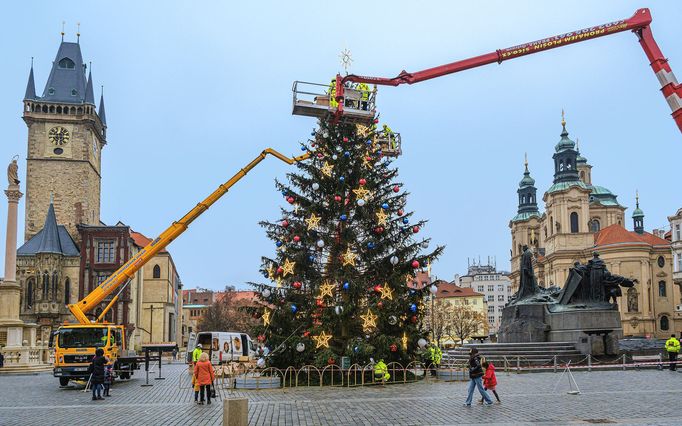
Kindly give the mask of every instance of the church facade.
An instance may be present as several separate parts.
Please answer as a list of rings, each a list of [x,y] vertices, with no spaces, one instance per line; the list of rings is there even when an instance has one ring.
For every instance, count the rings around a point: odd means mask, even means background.
[[[566,123],[562,118],[562,130],[554,155],[554,180],[542,198],[546,209],[541,213],[538,207],[537,190],[526,161],[524,174],[518,189],[518,211],[510,222],[512,245],[510,252],[512,271],[510,275],[513,291],[518,289],[520,273],[520,262],[524,246],[528,246],[534,253],[536,278],[540,287],[563,286],[575,262],[586,263],[596,250],[611,273],[638,280],[635,286],[627,290],[619,303],[620,312],[625,336],[650,336],[663,337],[682,330],[682,318],[675,308],[680,302],[680,288],[672,283],[672,258],[670,242],[644,230],[644,213],[639,207],[639,199],[632,215],[634,230],[630,231],[625,228],[625,209],[610,190],[592,183],[592,167],[580,153],[576,143],[569,138]]]
[[[17,280],[21,287],[20,315],[23,320],[40,324],[40,339],[46,341],[53,330],[65,321],[74,322],[67,305],[77,302],[88,294],[142,248],[129,227],[121,223],[109,227],[100,219],[102,150],[107,146],[107,126],[103,95],[95,105],[92,74],[83,60],[79,43],[61,41],[41,96],[37,94],[33,66],[30,71],[23,103],[23,119],[28,129],[27,146],[24,244],[17,251]],[[142,323],[145,292],[144,286],[145,272],[144,268],[134,275],[113,308],[103,316],[103,320],[125,325],[130,346],[151,341],[150,331]],[[182,312],[181,297],[172,300],[180,299],[180,305],[172,302],[158,327],[172,331],[158,336],[158,341],[183,341],[175,332]],[[173,265],[173,280],[167,280],[168,293],[179,294],[181,283]],[[111,294],[89,315],[95,321],[115,294]],[[168,263],[171,254],[165,251],[149,263]]]

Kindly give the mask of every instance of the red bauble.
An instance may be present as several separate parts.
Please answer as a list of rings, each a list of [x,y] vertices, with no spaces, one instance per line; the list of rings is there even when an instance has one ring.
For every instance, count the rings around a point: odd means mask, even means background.
[[[286,228],[287,227],[289,226],[289,222],[287,220],[283,220],[281,223],[282,226]]]
[[[258,335],[257,339],[260,343],[261,342],[265,341],[265,336],[261,334],[262,335]]]
[[[397,186],[397,185],[393,187],[393,192],[398,193],[400,189],[399,186]]]
[[[282,267],[278,267],[276,271],[278,275],[279,274],[282,274],[284,270],[283,269]]]
[[[393,352],[397,352],[398,348],[396,344],[391,344],[389,347],[390,351]]]
[[[317,157],[321,159],[322,157],[323,159],[323,154],[322,153],[318,153],[317,156]]]
[[[299,289],[302,287],[302,283],[298,281],[296,281],[292,283],[292,287],[298,290]]]
[[[359,180],[359,184],[361,185],[365,185],[366,183],[366,179],[362,178]]]
[[[348,138],[347,137],[343,137],[343,142],[348,142]]]
[[[377,308],[382,309],[383,307],[383,302],[381,301],[380,300],[377,304]]]
[[[342,198],[340,195],[336,195],[335,194],[334,199],[336,202],[341,202]]]
[[[300,240],[300,236],[297,235],[293,237],[293,241],[295,242],[299,242]]]
[[[334,365],[335,363],[335,359],[331,357],[328,360],[328,365]]]
[[[310,331],[306,331],[303,333],[303,337],[308,337],[311,333]]]
[[[419,226],[414,226],[412,230],[413,230],[413,233],[418,233],[420,229]]]
[[[366,156],[368,157],[365,157],[367,161],[372,161],[372,158],[370,156]]]
[[[380,293],[382,289],[382,287],[378,284],[373,287],[373,288],[376,293]]]
[[[374,231],[377,234],[381,234],[384,230],[384,228],[380,226],[379,226],[375,228]]]
[[[374,121],[374,124],[378,124],[379,120],[378,119],[374,119],[373,123]]]
[[[412,267],[416,269],[420,267],[420,263],[416,260],[414,260],[411,265],[412,265]]]
[[[292,196],[288,196],[286,199],[289,204],[293,204],[295,202],[295,198]]]
[[[348,205],[350,201],[349,197],[348,199],[347,197],[344,201],[344,205]]]
[[[401,209],[400,208],[397,212],[398,216],[402,216],[404,213],[405,212]]]
[[[413,315],[410,319],[412,323],[417,323],[417,316],[415,315]]]
[[[319,326],[323,324],[322,323],[319,319],[315,319],[313,322],[314,327],[315,326]]]
[[[324,307],[324,303],[323,300],[319,299],[316,299],[316,305],[319,307]]]

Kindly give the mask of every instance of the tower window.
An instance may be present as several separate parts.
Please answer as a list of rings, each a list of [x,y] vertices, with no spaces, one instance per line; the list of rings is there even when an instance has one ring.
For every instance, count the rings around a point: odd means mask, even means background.
[[[579,231],[579,220],[578,215],[575,211],[570,214],[570,221],[571,233],[578,233]]]
[[[54,95],[55,91],[55,89],[51,87],[48,90],[48,95]]]
[[[667,297],[666,281],[659,281],[659,285],[658,283],[659,289],[659,297]]]
[[[564,171],[564,164],[562,160],[559,165],[559,171]]]
[[[67,305],[70,303],[70,281],[68,277],[65,279],[64,290],[64,304]]]
[[[155,265],[153,269],[153,278],[160,278],[161,273],[160,272],[160,267],[159,265]]]
[[[667,330],[669,330],[669,320],[667,316],[666,315],[662,315],[660,319],[660,329],[664,331]]]
[[[600,231],[600,223],[598,219],[592,219],[590,223],[590,231],[594,233]]]
[[[71,59],[67,57],[60,60],[58,64],[59,64],[59,68],[66,69],[74,69],[75,67],[75,63]]]

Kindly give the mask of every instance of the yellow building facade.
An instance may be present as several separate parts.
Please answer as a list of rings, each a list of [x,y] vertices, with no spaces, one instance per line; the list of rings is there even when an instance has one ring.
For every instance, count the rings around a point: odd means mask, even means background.
[[[562,132],[554,154],[554,182],[542,197],[546,209],[540,214],[537,203],[535,181],[530,175],[526,161],[524,175],[517,190],[519,203],[517,214],[509,223],[512,241],[510,278],[514,292],[518,290],[520,261],[523,246],[530,247],[535,256],[535,271],[540,287],[563,286],[575,261],[585,264],[596,250],[611,272],[638,281],[632,289],[623,289],[624,294],[619,303],[625,336],[647,336],[664,337],[682,330],[682,318],[675,308],[680,299],[680,288],[673,285],[672,255],[670,242],[644,230],[644,212],[637,206],[632,215],[634,231],[625,229],[625,207],[619,204],[617,197],[607,189],[592,183],[592,167],[580,153],[575,142],[568,137],[566,122],[562,120]]]

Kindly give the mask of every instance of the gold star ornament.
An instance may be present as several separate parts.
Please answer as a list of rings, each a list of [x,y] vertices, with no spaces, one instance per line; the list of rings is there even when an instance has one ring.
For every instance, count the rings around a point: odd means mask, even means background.
[[[369,194],[369,191],[362,186],[360,186],[356,189],[352,190],[352,191],[356,196],[359,199],[366,199]]]
[[[355,261],[357,255],[351,251],[350,247],[348,247],[346,251],[342,256],[343,260],[343,266],[345,266],[349,265],[356,266]]]
[[[285,259],[284,263],[282,266],[283,271],[281,276],[285,277],[290,274],[293,274],[294,269],[295,265],[295,262],[291,262],[289,259]]]
[[[327,281],[325,281],[323,285],[320,286],[320,291],[319,298],[323,298],[326,297],[324,296],[333,297],[333,292],[336,286]]]
[[[315,213],[312,213],[310,217],[308,219],[304,219],[307,224],[307,229],[310,230],[316,230],[319,224],[321,218],[315,215]]]
[[[376,217],[379,225],[386,225],[387,220],[388,216],[383,210],[384,209],[380,209],[376,214]]]
[[[363,321],[363,329],[367,330],[376,327],[376,323],[377,317],[369,308],[366,313],[367,314],[361,315],[360,316],[360,317]]]
[[[327,348],[329,348],[329,342],[332,337],[331,333],[330,335],[325,333],[327,332],[323,331],[320,335],[314,336],[312,338],[315,342],[316,346],[316,350],[322,347]]]
[[[401,341],[402,339],[402,345],[404,350],[407,350],[408,338],[406,334],[406,332],[404,332]]]
[[[320,169],[322,174],[329,177],[331,176],[333,168],[326,160],[322,168]]]
[[[384,284],[381,288],[381,299],[389,300],[393,300],[393,291],[388,285],[388,283],[384,283]]]
[[[271,312],[267,309],[265,309],[263,314],[262,317],[264,326],[266,326],[270,325],[271,319]]]

